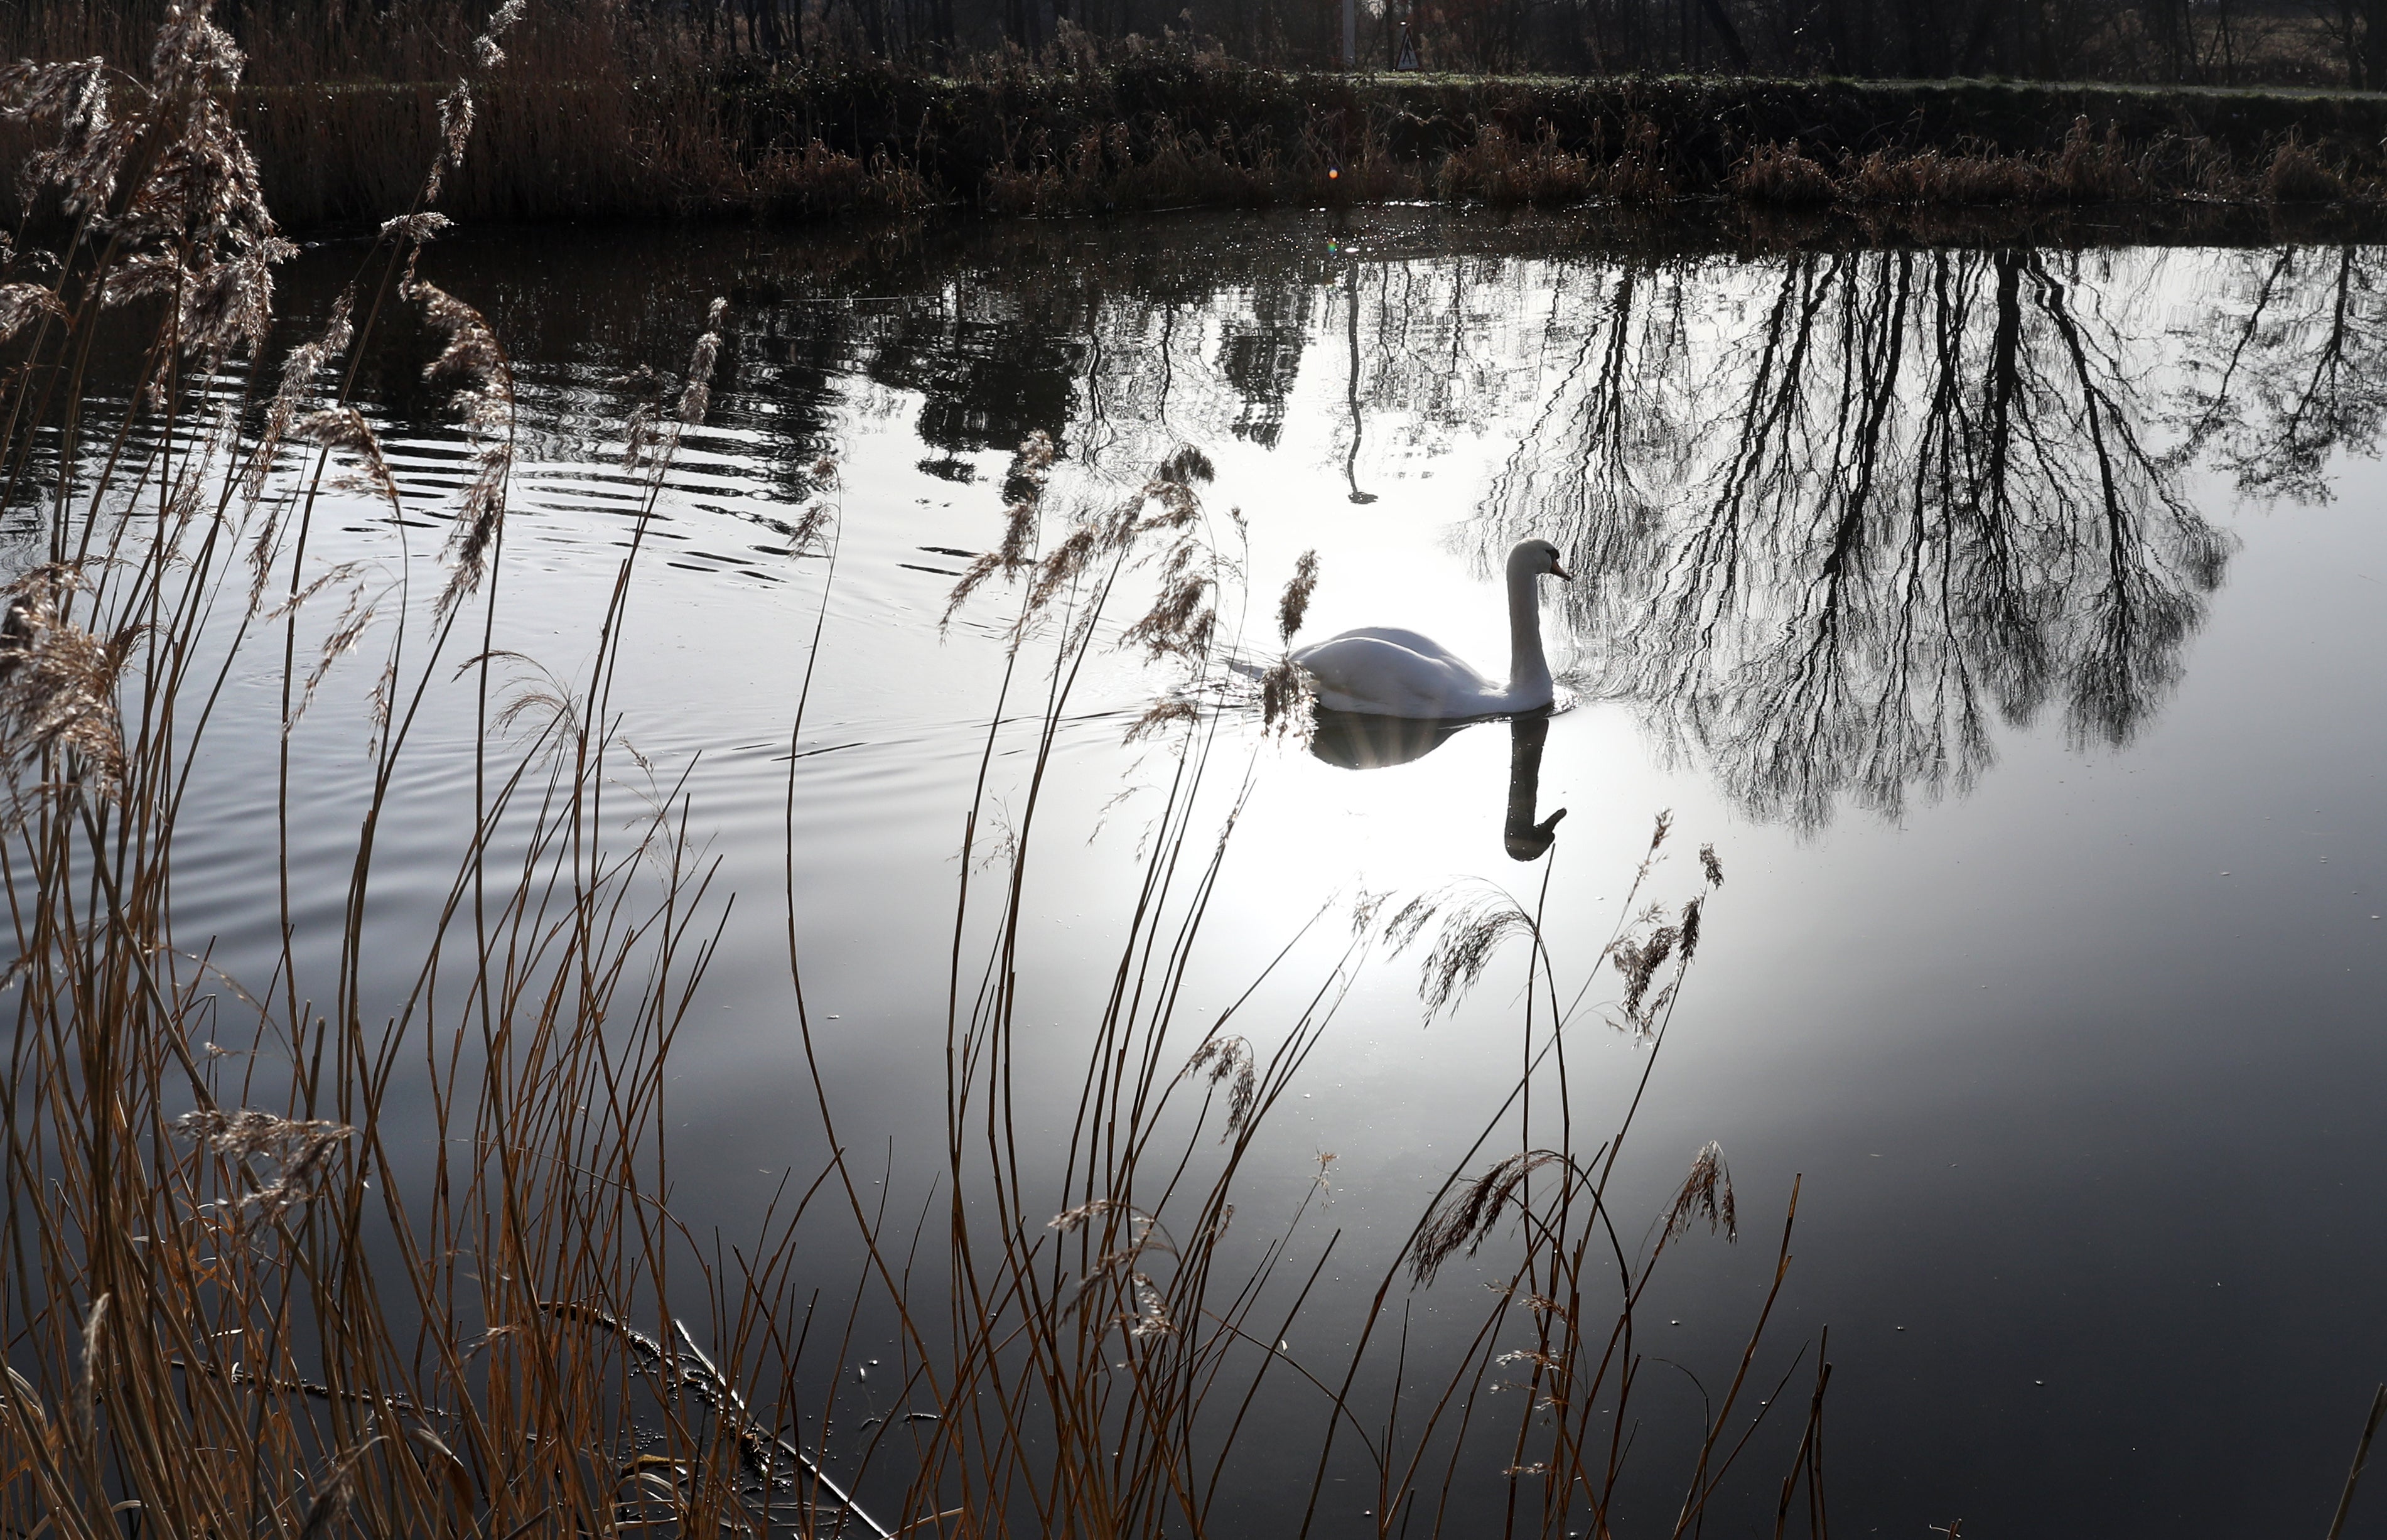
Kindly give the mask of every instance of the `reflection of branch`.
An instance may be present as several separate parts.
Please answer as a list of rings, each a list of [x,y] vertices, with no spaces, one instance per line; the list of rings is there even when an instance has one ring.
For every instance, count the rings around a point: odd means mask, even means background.
[[[2349,246],[2321,253],[2291,246],[2259,256],[2266,268],[2259,282],[2212,285],[2221,292],[2252,290],[2252,300],[2242,316],[2216,316],[2208,339],[2218,361],[2191,356],[2187,368],[2212,382],[2185,393],[2186,453],[2214,445],[2217,461],[2247,493],[2324,502],[2331,495],[2326,471],[2336,452],[2373,453],[2387,422],[2387,342],[2378,327],[2361,324],[2363,298],[2387,284],[2375,249]]]
[[[1585,578],[1567,599],[1599,693],[1639,701],[1669,745],[1711,763],[1737,801],[1756,814],[1812,827],[1847,800],[1895,815],[1912,794],[1964,789],[1991,757],[1987,713],[2028,722],[2055,677],[2066,681],[2066,722],[2075,738],[2126,742],[2176,676],[2178,653],[2220,574],[2228,546],[2179,497],[2176,466],[2145,448],[2134,374],[2103,317],[2086,320],[2040,258],[2027,253],[1895,252],[1780,258],[1765,306],[1711,359],[1683,360],[1732,410],[1713,413],[1652,382],[1676,366],[1636,350],[1654,337],[1684,335],[1634,316],[1629,271],[1581,330],[1571,364],[1486,498],[1478,539],[1491,549],[1530,524],[1558,537]],[[1642,497],[1631,479],[1636,445],[1678,446],[1672,498]]]
[[[1377,500],[1375,495],[1361,491],[1356,480],[1356,465],[1360,452],[1363,431],[1360,387],[1361,367],[1359,335],[1358,265],[1355,260],[1348,268],[1347,324],[1348,347],[1347,399],[1351,421],[1351,439],[1345,468],[1349,488],[1348,500],[1355,504],[1370,504]]]

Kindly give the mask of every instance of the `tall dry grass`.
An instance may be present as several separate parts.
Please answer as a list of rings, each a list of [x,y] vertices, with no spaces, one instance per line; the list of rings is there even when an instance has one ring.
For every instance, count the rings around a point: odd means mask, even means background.
[[[269,360],[274,267],[289,255],[231,108],[244,61],[199,4],[176,14],[137,75],[99,64],[16,67],[0,99],[49,137],[34,172],[67,224],[55,249],[12,248],[1,297],[8,504],[40,511],[47,549],[11,582],[0,641],[1,865],[13,931],[0,1284],[0,1523],[21,1534],[1216,1534],[1259,1425],[1316,1427],[1313,1516],[1334,1472],[1364,1471],[1380,1531],[1480,1533],[1488,1460],[1515,1532],[1611,1531],[1642,1353],[1636,1310],[1661,1260],[1696,1220],[1730,1233],[1737,1208],[1720,1151],[1705,1149],[1659,1223],[1614,1211],[1636,1109],[1597,1136],[1577,1127],[1570,1056],[1605,1010],[1653,1072],[1723,868],[1705,849],[1689,895],[1658,906],[1670,828],[1661,818],[1615,930],[1589,958],[1564,959],[1544,908],[1482,887],[1324,909],[1253,990],[1324,950],[1289,1019],[1250,1003],[1194,1015],[1233,825],[1204,793],[1245,741],[1228,709],[1244,581],[1239,522],[1204,505],[1208,462],[1186,449],[1122,501],[1052,507],[1053,444],[1022,446],[1001,539],[954,594],[954,613],[1012,597],[954,900],[938,1226],[891,1224],[844,1153],[839,1089],[813,1052],[789,840],[789,983],[829,1161],[752,1218],[754,1243],[724,1255],[674,1218],[663,1141],[666,1067],[717,946],[724,912],[684,793],[627,747],[613,694],[634,579],[682,433],[703,420],[732,321],[716,300],[680,369],[623,428],[647,499],[614,574],[585,673],[563,679],[494,646],[518,427],[512,360],[481,311],[421,274],[510,45],[506,7],[437,97],[438,137],[318,334]],[[1263,1130],[1373,955],[1408,951],[1432,1013],[1500,966],[1523,970],[1517,1081],[1381,1270],[1367,1327],[1339,1359],[1292,1351],[1335,1242],[1305,1252],[1306,1201],[1253,1243],[1231,1221]],[[1058,1142],[1028,1141],[1017,1081],[1022,1026],[1039,1008],[1020,967],[1060,732],[1092,659],[1116,645],[1171,675],[1172,689],[1136,728],[1166,766],[1163,795]],[[360,363],[401,310],[438,340],[428,370],[468,447],[437,586],[322,562],[318,524],[335,493],[408,504],[355,390]],[[175,866],[214,740],[260,727],[227,702],[256,670],[275,682],[267,737],[276,914],[263,977],[234,977],[189,928]],[[474,724],[466,839],[428,936],[408,935],[373,900],[393,792],[442,713]],[[376,680],[336,904],[304,890],[328,815],[290,748],[329,673],[350,659]],[[1673,1534],[1695,1533],[1765,1420],[1747,1407],[1769,1293],[1726,1395],[1692,1433]],[[1498,1285],[1448,1352],[1384,1340],[1390,1296],[1461,1267]],[[830,1443],[838,1386],[865,1319],[891,1321],[903,1417]],[[822,1246],[858,1246],[864,1268],[845,1300],[801,1305],[795,1285]],[[1026,706],[1028,779],[998,826],[993,769]],[[1783,1500],[1814,1475],[1820,1377]],[[1288,647],[1319,572],[1306,563],[1276,611]],[[834,501],[817,505],[794,537],[835,558]],[[1271,715],[1299,708],[1299,677],[1270,670]],[[107,359],[137,360],[123,393],[100,386]]]

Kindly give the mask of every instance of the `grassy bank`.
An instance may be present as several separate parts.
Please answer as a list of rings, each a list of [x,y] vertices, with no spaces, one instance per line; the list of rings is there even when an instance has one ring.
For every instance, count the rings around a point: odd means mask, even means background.
[[[480,93],[475,157],[455,173],[443,206],[474,220],[737,216],[789,219],[856,212],[1042,214],[1183,207],[1309,206],[1407,199],[1557,204],[1592,197],[1647,204],[1713,198],[1769,208],[2036,208],[2149,202],[2369,203],[2387,186],[2387,95],[1950,82],[1425,76],[1279,72],[1162,47],[1133,60],[1080,69],[997,69],[970,79],[936,78],[875,65],[735,80],[701,73],[575,82],[502,74]],[[234,120],[256,149],[263,185],[286,227],[311,230],[364,224],[404,204],[440,138],[443,83],[252,87],[231,96]],[[11,128],[12,160],[32,143]]]

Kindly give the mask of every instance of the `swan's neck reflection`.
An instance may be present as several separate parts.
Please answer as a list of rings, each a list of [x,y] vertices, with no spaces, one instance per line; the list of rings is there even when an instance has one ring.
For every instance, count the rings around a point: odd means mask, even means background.
[[[1347,769],[1365,770],[1407,764],[1425,756],[1473,723],[1353,713],[1319,709],[1310,751],[1319,759]],[[1507,854],[1520,862],[1534,861],[1551,848],[1555,827],[1567,811],[1561,808],[1537,822],[1535,816],[1541,764],[1548,733],[1549,713],[1540,712],[1509,717],[1511,749],[1503,837]]]
[[[1507,809],[1504,826],[1504,846],[1510,858],[1522,862],[1534,861],[1547,852],[1555,839],[1555,827],[1567,813],[1562,807],[1537,823],[1534,818],[1541,764],[1550,722],[1547,712],[1510,717],[1511,751]]]

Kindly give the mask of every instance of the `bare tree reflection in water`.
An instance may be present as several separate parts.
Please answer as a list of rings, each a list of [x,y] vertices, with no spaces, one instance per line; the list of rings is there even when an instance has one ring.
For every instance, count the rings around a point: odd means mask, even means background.
[[[1591,693],[1638,702],[1675,750],[1711,764],[1734,799],[1757,816],[1819,827],[1847,801],[1895,817],[1913,796],[1964,789],[1993,758],[1989,721],[2028,724],[2055,698],[2077,744],[2129,742],[2179,676],[2180,650],[2220,577],[2231,543],[2183,500],[2178,463],[2148,446],[2142,364],[2048,255],[2012,250],[1794,254],[1774,259],[1757,320],[1696,384],[1650,375],[1645,361],[1683,334],[1674,307],[1649,315],[1643,276],[1619,274],[1557,393],[1494,484],[1477,520],[1478,549],[1492,549],[1525,525],[1554,530],[1585,577],[1564,601],[1585,655],[1577,677]]]
[[[1673,751],[1710,765],[1752,814],[1816,827],[1850,803],[1888,813],[1970,784],[1992,760],[1997,728],[2054,717],[2080,745],[2129,743],[2166,695],[2230,549],[2183,490],[2204,466],[2253,499],[2326,499],[2336,454],[2377,452],[2387,405],[2387,253],[2356,246],[2062,253],[2027,247],[1724,255],[1453,223],[1394,234],[1294,221],[1209,225],[1210,241],[1098,240],[1043,226],[991,228],[966,243],[822,265],[800,245],[741,271],[753,325],[724,360],[791,497],[848,414],[904,416],[941,474],[1053,423],[1072,463],[1114,480],[1189,442],[1319,456],[1361,498],[1437,472],[1485,433],[1515,442],[1466,533],[1487,566],[1521,534],[1553,531],[1587,580],[1569,599],[1580,690],[1638,703]],[[509,273],[506,313],[552,356],[605,360],[657,324],[646,278],[615,307],[536,305],[537,284]]]
[[[2185,404],[2189,451],[2205,450],[2251,495],[2324,503],[2331,495],[2327,471],[2336,452],[2375,456],[2387,415],[2387,252],[2376,247],[2343,246],[2220,253],[2223,275],[2210,289],[2211,315],[2195,318]]]

